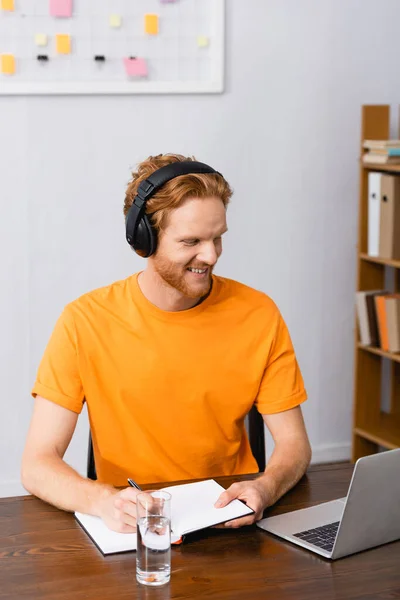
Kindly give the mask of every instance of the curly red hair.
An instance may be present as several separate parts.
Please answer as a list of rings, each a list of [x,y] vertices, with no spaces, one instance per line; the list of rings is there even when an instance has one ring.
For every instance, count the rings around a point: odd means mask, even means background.
[[[188,197],[220,197],[226,208],[233,193],[228,183],[220,174],[191,174],[179,176],[165,183],[159,191],[146,202],[146,213],[151,215],[152,223],[157,232],[161,231],[165,226],[168,213],[182,204]],[[156,156],[151,156],[139,164],[136,171],[132,172],[132,178],[128,185],[126,192],[123,212],[126,217],[141,182],[150,176],[153,172],[162,167],[175,162],[195,161],[195,157],[187,157],[177,154],[161,154]]]

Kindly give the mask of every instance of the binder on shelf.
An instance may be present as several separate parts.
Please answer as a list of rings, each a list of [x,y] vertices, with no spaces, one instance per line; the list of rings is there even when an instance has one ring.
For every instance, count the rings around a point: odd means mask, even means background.
[[[392,259],[400,259],[400,177],[389,175],[381,175],[381,191],[380,214],[379,247],[379,256],[383,258]]]
[[[370,172],[368,175],[368,254],[375,257],[379,257],[379,243],[380,221],[381,188],[381,173]]]

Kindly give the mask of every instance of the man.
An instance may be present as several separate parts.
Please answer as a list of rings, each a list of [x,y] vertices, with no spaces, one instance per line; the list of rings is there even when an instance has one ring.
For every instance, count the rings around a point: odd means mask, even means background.
[[[206,165],[179,155],[159,155],[142,162],[127,188],[124,209],[128,242],[139,255],[149,257],[145,271],[87,294],[66,306],[56,325],[40,365],[32,393],[36,399],[22,463],[22,482],[30,492],[64,510],[99,515],[112,530],[134,532],[136,490],[128,487],[120,491],[115,486],[126,486],[127,477],[145,483],[239,474],[258,471],[244,428],[244,418],[255,403],[274,439],[276,447],[264,473],[255,480],[235,483],[221,496],[215,506],[223,506],[238,497],[256,511],[252,515],[227,523],[225,527],[239,527],[260,519],[265,508],[273,503],[299,480],[310,462],[310,447],[299,406],[307,398],[286,325],[273,301],[264,294],[237,282],[211,274],[222,251],[222,237],[226,231],[226,208],[232,192],[224,177]],[[79,476],[63,459],[84,402],[88,408],[98,480],[92,481]]]

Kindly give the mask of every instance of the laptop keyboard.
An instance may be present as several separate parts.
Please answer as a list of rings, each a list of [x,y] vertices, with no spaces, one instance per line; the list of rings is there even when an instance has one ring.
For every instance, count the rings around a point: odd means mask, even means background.
[[[332,523],[312,529],[307,530],[294,534],[294,536],[314,545],[319,547],[327,551],[332,551],[334,544],[340,521]]]

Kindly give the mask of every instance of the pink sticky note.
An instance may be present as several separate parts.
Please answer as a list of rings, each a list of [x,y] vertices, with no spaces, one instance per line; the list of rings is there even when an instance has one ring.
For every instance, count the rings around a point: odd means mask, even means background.
[[[56,17],[72,17],[72,0],[50,0],[50,15]]]
[[[147,76],[148,73],[146,59],[142,58],[124,58],[124,63],[126,74],[129,76]]]

